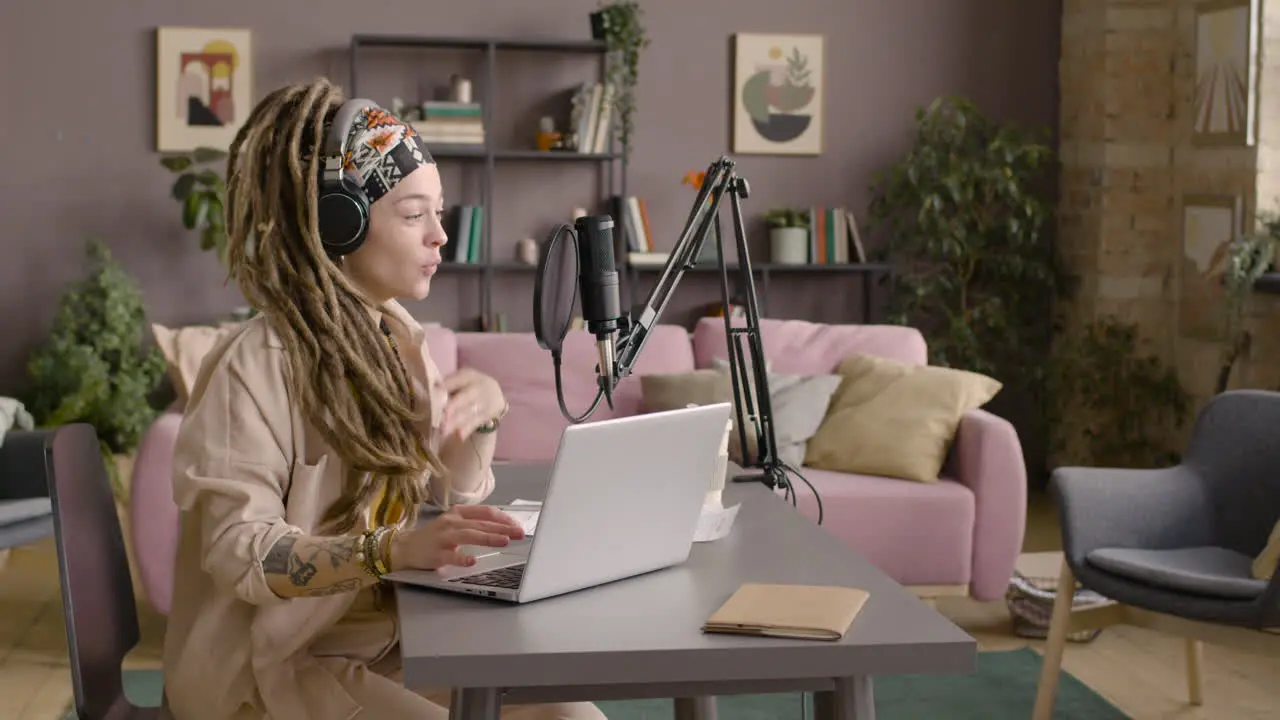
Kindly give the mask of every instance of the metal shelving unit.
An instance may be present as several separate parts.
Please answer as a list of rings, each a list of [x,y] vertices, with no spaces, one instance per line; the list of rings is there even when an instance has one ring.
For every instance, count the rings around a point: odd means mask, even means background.
[[[891,294],[896,277],[892,265],[881,263],[843,263],[821,264],[785,264],[752,262],[751,266],[756,282],[762,316],[767,316],[768,312],[772,277],[778,275],[815,275],[848,274],[861,276],[863,323],[869,324],[877,321],[873,313],[874,289],[876,280],[888,283]],[[664,268],[660,265],[646,265],[630,265],[629,272],[635,276],[647,273],[659,273]],[[707,274],[720,272],[716,263],[690,267],[685,273]],[[632,304],[640,303],[644,298],[638,299],[633,290]],[[738,273],[738,266],[730,266],[729,273]],[[730,281],[736,281],[736,277],[731,274]],[[637,282],[633,287],[639,287]]]
[[[627,196],[627,161],[611,134],[609,153],[580,153],[569,151],[543,151],[521,148],[497,148],[488,142],[484,148],[432,148],[431,153],[437,159],[481,164],[482,168],[480,205],[484,208],[483,237],[480,262],[476,263],[446,263],[442,270],[479,274],[479,303],[482,327],[491,316],[493,279],[495,274],[510,272],[532,272],[534,268],[518,263],[492,260],[493,180],[498,164],[515,162],[594,163],[604,166],[606,173],[604,200],[616,195]],[[483,81],[479,95],[484,126],[491,129],[497,109],[495,82],[500,53],[506,51],[593,55],[598,56],[600,78],[605,75],[606,47],[603,41],[544,38],[521,39],[490,37],[432,37],[358,34],[351,37],[349,95],[359,97],[359,70],[362,50],[380,48],[460,50],[484,53]],[[617,256],[625,259],[625,238],[617,232]]]

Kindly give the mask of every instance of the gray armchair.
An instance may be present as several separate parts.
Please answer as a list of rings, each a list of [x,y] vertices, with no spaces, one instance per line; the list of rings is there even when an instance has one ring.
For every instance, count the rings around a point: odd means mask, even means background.
[[[53,513],[46,482],[43,447],[37,442],[34,433],[21,430],[10,430],[5,435],[5,440],[0,446],[0,552],[53,535]]]
[[[1280,636],[1266,630],[1280,627],[1280,572],[1267,581],[1253,578],[1250,568],[1280,516],[1280,393],[1243,389],[1217,395],[1198,413],[1188,447],[1179,466],[1152,470],[1129,470],[1072,467],[1055,470],[1050,485],[1060,508],[1064,557],[1058,588],[1071,588],[1077,583],[1114,601],[1110,605],[1073,611],[1069,593],[1060,593],[1054,606],[1033,718],[1038,720],[1051,718],[1066,634],[1084,629],[1129,623],[1186,638],[1190,702],[1202,704],[1201,641],[1269,654],[1280,652]]]

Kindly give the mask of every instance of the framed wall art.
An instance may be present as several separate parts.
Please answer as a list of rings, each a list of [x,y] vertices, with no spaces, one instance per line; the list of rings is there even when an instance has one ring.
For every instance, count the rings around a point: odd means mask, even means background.
[[[1210,0],[1196,5],[1194,62],[1195,66],[1195,84],[1192,140],[1195,144],[1252,146],[1256,139],[1258,73],[1257,68],[1258,46],[1258,0]]]
[[[732,106],[733,128],[733,152],[739,154],[801,155],[819,155],[823,149],[825,69],[823,35],[739,34],[734,37],[734,73]]]
[[[1182,250],[1180,254],[1179,321],[1180,331],[1184,336],[1210,340],[1218,339],[1223,330],[1220,316],[1224,276],[1232,242],[1240,235],[1243,218],[1243,201],[1235,195],[1187,195],[1182,198]]]
[[[156,56],[157,105],[156,112],[157,149],[162,152],[184,152],[200,147],[228,148],[252,108],[252,35],[250,29],[162,27],[157,29]]]

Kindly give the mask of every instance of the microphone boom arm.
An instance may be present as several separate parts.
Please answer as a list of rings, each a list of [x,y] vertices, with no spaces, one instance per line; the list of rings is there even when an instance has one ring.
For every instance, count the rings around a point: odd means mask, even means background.
[[[749,195],[748,182],[734,171],[734,162],[722,156],[709,167],[685,226],[655,286],[638,315],[625,322],[618,340],[613,380],[614,384],[631,373],[652,329],[657,323],[685,272],[694,266],[713,223],[719,228],[719,206],[724,197],[729,195],[738,260],[738,282],[745,295],[745,324],[735,327],[730,309],[732,301],[723,235],[717,231],[716,238],[729,367],[736,415],[736,429],[744,467],[757,471],[733,478],[738,482],[761,481],[771,489],[782,487],[794,498],[794,491],[786,475],[788,467],[778,456],[777,446],[765,359],[761,338],[759,309],[740,201]],[[752,429],[757,449],[753,457],[747,450],[748,424]],[[821,503],[818,499],[819,524],[822,516]]]

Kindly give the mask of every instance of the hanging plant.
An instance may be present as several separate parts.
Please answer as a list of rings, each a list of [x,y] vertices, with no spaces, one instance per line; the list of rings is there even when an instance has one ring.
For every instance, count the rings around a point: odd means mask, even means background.
[[[211,163],[225,163],[227,153],[217,149],[200,147],[187,154],[165,156],[160,160],[163,167],[178,175],[171,189],[171,196],[182,205],[182,223],[187,229],[199,232],[201,249],[215,252],[221,262],[225,264],[226,258],[227,235],[224,212],[226,196],[225,179],[214,169],[207,166]]]
[[[605,41],[607,50],[605,83],[613,88],[613,100],[612,107],[617,119],[613,130],[626,156],[630,154],[630,143],[634,127],[635,98],[640,52],[649,46],[650,42],[641,19],[642,13],[639,3],[632,0],[625,0],[603,4],[590,16],[593,39]]]

